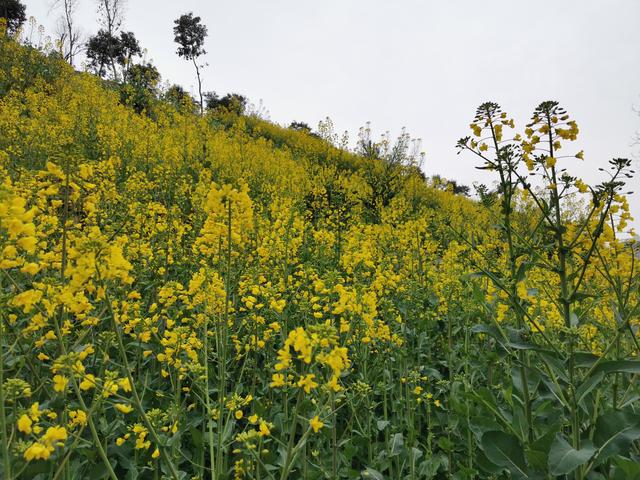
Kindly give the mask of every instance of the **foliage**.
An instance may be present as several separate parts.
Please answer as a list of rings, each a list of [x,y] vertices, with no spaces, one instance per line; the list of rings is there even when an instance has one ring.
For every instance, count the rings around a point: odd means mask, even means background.
[[[201,19],[198,15],[194,17],[192,12],[182,15],[174,21],[175,25],[173,29],[174,37],[174,42],[178,44],[177,54],[193,63],[196,71],[200,104],[200,114],[203,115],[204,109],[202,86],[200,71],[201,65],[197,64],[197,59],[207,53],[204,49],[204,43],[205,39],[208,35],[207,27],[201,23]]]
[[[9,33],[15,32],[23,25],[26,20],[26,6],[19,0],[0,0],[0,19],[4,20]]]
[[[311,128],[308,124],[304,122],[294,121],[289,126],[289,128],[298,131],[303,131],[307,133],[311,133],[312,129]]]
[[[174,34],[174,40],[179,46],[177,52],[179,56],[184,57],[188,60],[193,60],[206,53],[204,49],[204,41],[208,34],[206,26],[202,24],[199,16],[194,17],[192,12],[182,15],[175,21]]]
[[[247,102],[247,98],[239,94],[233,93],[229,93],[222,97],[220,97],[214,92],[209,92],[204,95],[207,110],[223,110],[238,115],[242,115],[245,113]]]
[[[160,75],[157,69],[150,63],[144,64],[135,64],[130,67],[127,74],[128,82],[121,86],[121,102],[126,105],[130,105],[137,113],[148,112],[158,95],[158,85],[160,81]]]
[[[470,151],[483,160],[482,168],[496,173],[499,179],[498,197],[499,203],[498,230],[505,246],[504,269],[496,268],[495,260],[485,255],[473,264],[491,281],[490,302],[497,314],[490,323],[476,325],[473,331],[490,336],[496,343],[496,352],[512,359],[509,375],[497,379],[508,394],[499,399],[489,391],[482,393],[485,415],[496,423],[483,435],[482,450],[494,468],[509,471],[513,477],[526,478],[547,475],[581,478],[614,478],[626,475],[610,458],[637,463],[637,451],[633,444],[638,438],[634,373],[640,369],[640,362],[630,359],[638,355],[639,278],[633,246],[620,241],[616,236],[625,229],[630,216],[624,193],[625,181],[633,176],[630,160],[617,158],[610,161],[607,180],[591,188],[559,162],[569,163],[569,158],[583,160],[583,151],[570,155],[558,154],[567,142],[576,141],[579,126],[557,102],[547,100],[537,107],[523,135],[508,136],[504,130],[514,128],[514,122],[496,103],[481,104],[470,127],[474,136],[459,140],[460,151]],[[575,215],[576,198],[588,193],[588,204],[582,215]],[[460,237],[478,253],[484,253],[476,239],[460,231]],[[495,453],[496,442],[506,447]],[[493,440],[483,442],[490,433]]]
[[[108,69],[111,68],[112,75],[115,80],[119,79],[116,65],[120,66],[122,70],[122,78],[126,82],[128,78],[130,68],[133,58],[141,54],[141,48],[135,36],[132,32],[121,32],[119,37],[113,35],[106,30],[100,29],[95,36],[90,37],[87,43],[86,54],[89,61],[89,67],[98,75],[102,77],[106,75]]]

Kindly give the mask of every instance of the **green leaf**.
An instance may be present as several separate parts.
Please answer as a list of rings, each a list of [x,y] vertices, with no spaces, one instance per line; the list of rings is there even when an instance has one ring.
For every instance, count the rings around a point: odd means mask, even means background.
[[[493,431],[496,427],[496,423],[494,419],[491,415],[483,415],[470,418],[469,427],[472,432],[479,443],[483,434],[488,431]]]
[[[390,423],[389,421],[385,420],[378,420],[377,423],[377,428],[379,431],[383,431]]]
[[[519,340],[513,340],[515,341],[510,341],[507,345],[512,348],[516,350],[528,350],[535,351],[539,352],[552,353],[551,351],[536,344],[526,342]]]
[[[528,270],[529,270],[536,265],[535,264],[531,262],[522,262],[519,266],[519,267],[516,274],[515,281],[519,282],[525,279],[526,274]]]
[[[622,474],[619,478],[623,478],[626,480],[636,480],[640,479],[640,463],[634,460],[618,456],[619,457],[614,458],[614,463],[616,464],[617,468]]]
[[[437,443],[440,449],[445,452],[450,452],[452,451],[454,447],[454,443],[445,436],[441,436],[438,440]]]
[[[528,464],[536,470],[545,471],[547,470],[548,456],[546,453],[538,450],[528,449],[525,452],[525,453]]]
[[[496,326],[481,324],[475,324],[471,329],[471,333],[480,333],[488,335],[502,343],[507,340],[504,336]]]
[[[526,370],[527,382],[530,397],[534,397],[540,383],[540,375],[534,370],[528,369]],[[512,378],[512,382],[517,391],[524,397],[524,388],[521,368],[517,367],[513,367],[511,372]]]
[[[361,473],[361,475],[363,479],[384,480],[384,476],[378,471],[369,467],[366,467]]]
[[[629,456],[629,452],[632,442],[640,438],[640,415],[625,411],[616,411],[601,415],[596,421],[596,426],[594,436],[594,442],[599,449],[596,460],[598,464],[615,455]]]
[[[604,373],[602,372],[597,373],[599,374],[593,375],[584,382],[578,387],[576,391],[577,403],[581,404],[584,399],[593,389],[597,387],[604,377]]]
[[[574,363],[577,368],[590,368],[600,357],[589,352],[575,352],[573,358]]]
[[[542,471],[546,471],[548,467],[548,456],[552,443],[555,439],[556,434],[560,427],[559,425],[552,425],[546,433],[538,438],[530,444],[530,448],[525,452],[528,464],[537,470]]]
[[[389,449],[389,457],[398,456],[402,451],[404,443],[403,433],[395,433],[391,439]]]
[[[484,472],[496,475],[501,473],[504,467],[498,466],[491,462],[486,456],[482,450],[478,450],[476,456],[474,464]]]
[[[544,360],[546,365],[552,369],[555,376],[569,383],[568,371],[564,362],[558,359],[556,355],[548,352],[541,352],[541,356],[542,356]]]
[[[640,394],[636,393],[633,393],[627,396],[626,395],[626,400],[621,404],[619,406],[620,409],[623,409],[629,406],[634,404],[639,401],[640,401]]]
[[[562,436],[561,434],[557,434],[554,441],[551,446],[548,462],[550,473],[555,476],[565,475],[573,471],[578,467],[586,463],[593,456],[596,450],[593,446],[586,446],[578,450],[573,448]]]
[[[499,431],[491,431],[485,433],[482,437],[481,442],[481,446],[485,454],[490,461],[496,465],[507,468],[515,478],[529,478],[526,472],[526,467],[524,453],[523,449],[518,438],[512,435]]]
[[[423,456],[423,451],[415,447],[412,447],[411,450],[411,458],[413,462],[417,461],[419,459]]]
[[[425,461],[421,462],[418,471],[420,475],[428,479],[434,478],[436,476],[440,466],[444,463],[441,457],[435,456],[429,456]]]
[[[588,298],[595,298],[595,295],[584,292],[573,292],[575,293],[571,296],[571,300],[574,302],[579,302],[584,300]]]
[[[640,361],[632,360],[617,360],[615,361],[604,361],[599,364],[594,370],[592,374],[596,374],[602,372],[605,374],[616,373],[621,373],[640,374]]]

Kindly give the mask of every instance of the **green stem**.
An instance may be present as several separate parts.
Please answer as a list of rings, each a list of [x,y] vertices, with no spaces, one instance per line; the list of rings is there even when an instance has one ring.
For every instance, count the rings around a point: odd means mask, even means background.
[[[131,386],[132,392],[133,402],[147,429],[153,441],[159,450],[161,456],[171,472],[171,476],[176,480],[180,479],[178,473],[172,460],[166,451],[165,446],[161,443],[156,431],[148,417],[145,411],[138,393],[135,381],[132,375],[121,332],[116,320],[115,312],[113,310],[113,306],[106,285],[102,282],[105,293],[105,297],[109,310],[113,329],[116,335],[118,349],[128,379]],[[100,279],[100,273],[97,265],[98,276]]]
[[[205,379],[204,399],[205,401],[205,426],[208,430],[209,446],[209,450],[210,470],[211,480],[215,480],[216,478],[214,441],[212,413],[209,385],[209,361],[208,363],[209,354],[208,315],[204,325],[204,357]]]
[[[11,462],[8,443],[6,417],[4,391],[4,314],[0,319],[0,432],[2,444],[2,455],[4,467],[4,474],[8,480],[12,479],[11,468]]]
[[[284,466],[281,475],[281,480],[286,480],[288,477],[289,471],[293,462],[292,461],[292,452],[295,438],[295,434],[297,429],[299,411],[301,407],[303,398],[303,391],[300,387],[298,394],[295,408],[293,414],[293,418],[291,419],[291,423]]]

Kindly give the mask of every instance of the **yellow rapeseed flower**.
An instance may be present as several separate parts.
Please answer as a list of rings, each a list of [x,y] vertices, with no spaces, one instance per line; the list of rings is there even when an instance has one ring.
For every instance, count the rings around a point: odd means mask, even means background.
[[[318,416],[317,415],[310,419],[309,422],[310,426],[315,433],[317,433],[324,425],[324,423],[320,420]]]
[[[28,415],[24,414],[22,415],[21,415],[17,422],[17,424],[18,430],[26,434],[30,434],[32,431],[32,421],[29,417]]]

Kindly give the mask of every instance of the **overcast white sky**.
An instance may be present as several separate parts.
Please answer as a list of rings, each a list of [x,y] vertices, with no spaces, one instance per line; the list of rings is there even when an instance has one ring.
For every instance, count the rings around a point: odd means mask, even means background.
[[[596,170],[611,158],[638,156],[640,147],[631,145],[640,127],[640,116],[632,110],[640,107],[640,0],[482,0],[315,0],[254,0],[206,1],[128,0],[124,29],[133,31],[166,81],[181,84],[195,93],[195,76],[190,64],[176,56],[172,32],[174,18],[192,10],[209,28],[203,88],[221,93],[238,92],[257,104],[262,99],[273,121],[283,124],[302,120],[315,127],[320,120],[330,115],[338,132],[348,130],[353,138],[361,125],[370,120],[375,131],[397,133],[403,127],[422,140],[427,159],[423,167],[427,175],[437,174],[466,183],[488,179],[475,169],[476,160],[468,156],[457,156],[454,146],[458,138],[470,134],[468,126],[479,104],[488,100],[499,102],[523,127],[537,103],[551,98],[560,101],[579,124],[581,132],[574,151],[584,149],[586,161],[568,160],[574,173],[591,181],[598,179]],[[25,0],[28,12],[51,33],[59,12],[49,10],[53,0]],[[86,36],[97,31],[95,0],[80,0],[78,18]],[[640,226],[640,176],[630,186],[636,192],[631,200],[636,228]]]

